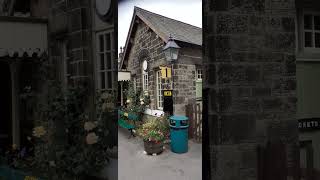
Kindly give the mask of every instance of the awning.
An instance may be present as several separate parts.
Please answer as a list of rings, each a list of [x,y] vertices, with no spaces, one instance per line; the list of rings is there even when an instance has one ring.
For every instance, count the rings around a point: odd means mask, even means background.
[[[0,57],[8,56],[11,57],[15,56],[22,57],[26,56],[31,57],[36,56],[40,56],[42,53],[47,52],[47,21],[44,19],[25,17],[0,17]]]
[[[25,56],[30,57],[35,57],[33,56],[39,57],[46,51],[45,49],[37,48],[19,48],[15,49],[11,48],[0,48],[0,57],[8,56],[11,57],[21,57]]]
[[[130,81],[130,72],[126,71],[119,71],[118,74],[118,81]]]

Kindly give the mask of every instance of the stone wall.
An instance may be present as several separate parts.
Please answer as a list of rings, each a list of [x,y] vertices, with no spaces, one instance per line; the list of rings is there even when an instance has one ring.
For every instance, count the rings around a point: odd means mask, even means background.
[[[93,29],[92,21],[93,17],[91,16],[93,8],[90,0],[69,0],[67,1],[50,1],[48,24],[48,38],[49,60],[55,66],[53,79],[61,81],[64,87],[71,86],[83,85],[87,87],[89,91],[88,92],[86,104],[86,110],[91,118],[95,117],[94,105],[95,97],[94,64],[93,50],[92,27]],[[67,65],[66,69],[69,75],[66,82],[63,72],[64,70],[63,61],[64,57],[63,48],[64,43],[66,47]]]
[[[92,43],[91,30],[92,26],[91,24],[92,20],[91,15],[91,5],[89,0],[72,0],[70,1],[51,1],[49,12],[49,54],[51,59],[53,63],[57,63],[57,76],[59,77],[61,73],[62,54],[62,43],[66,41],[67,51],[67,55],[69,58],[67,68],[70,74],[68,81],[69,85],[74,85],[80,83],[88,83],[88,81],[92,76],[92,66],[91,49]]]
[[[210,164],[210,172],[206,179],[225,180],[238,180],[259,179],[268,172],[276,170],[276,165],[272,167],[259,168],[261,162],[258,147],[266,149],[268,144],[284,144],[282,149],[287,156],[284,161],[285,167],[280,174],[274,173],[273,179],[278,179],[282,175],[290,177],[295,176],[293,172],[297,165],[296,144],[298,140],[298,134],[296,118],[296,90],[295,55],[295,0],[280,0],[233,0],[229,1],[221,0],[214,0],[204,2],[204,48],[205,80],[204,87],[208,104],[204,117],[207,117],[209,130]],[[271,153],[273,158],[277,159],[278,153]]]
[[[165,59],[164,54],[162,50],[165,44],[165,43],[160,37],[141,21],[140,21],[135,32],[132,32],[133,42],[134,42],[129,54],[128,59],[128,70],[131,71],[131,75],[136,79],[137,88],[142,88],[142,63],[145,58],[148,62],[149,90],[149,94],[151,98],[150,109],[157,109],[156,73],[159,69],[159,66],[167,65],[171,66]],[[195,48],[188,47],[186,48],[181,48],[181,53],[177,63],[175,63],[174,68],[174,94],[173,92],[174,100],[174,108],[175,114],[185,115],[185,106],[186,104],[195,100],[195,76],[196,64],[200,65],[202,60],[201,55],[201,47]]]
[[[164,65],[166,63],[163,51],[162,50],[164,42],[160,37],[141,21],[140,20],[135,32],[132,32],[133,42],[134,42],[129,54],[128,59],[128,70],[131,71],[131,76],[136,79],[136,83],[137,89],[142,88],[142,62],[147,59],[148,65],[149,89],[149,94],[151,99],[151,103],[150,105],[151,109],[157,109],[156,96],[156,71],[158,71],[160,65]]]

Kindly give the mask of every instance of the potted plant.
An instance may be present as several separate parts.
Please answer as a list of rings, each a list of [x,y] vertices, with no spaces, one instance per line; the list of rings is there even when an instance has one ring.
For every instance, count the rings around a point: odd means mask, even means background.
[[[138,135],[141,136],[144,142],[144,148],[146,153],[154,155],[163,152],[164,141],[168,139],[169,135],[169,126],[168,121],[166,116],[162,116],[157,118],[149,120],[142,125],[138,130]]]

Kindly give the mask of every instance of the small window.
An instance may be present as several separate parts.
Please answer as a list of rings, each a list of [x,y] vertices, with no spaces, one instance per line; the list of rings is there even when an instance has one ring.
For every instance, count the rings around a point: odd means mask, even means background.
[[[202,80],[203,78],[203,73],[202,69],[197,69],[196,72],[196,79],[198,80]]]
[[[303,19],[304,21],[304,26],[303,24],[304,30],[304,47],[309,48],[320,48],[320,15],[316,15],[311,13],[309,14],[305,14]]]
[[[103,90],[111,90],[114,88],[113,85],[113,79],[115,79],[115,71],[116,71],[113,65],[114,61],[115,61],[114,56],[114,49],[112,41],[113,32],[103,32],[97,34],[97,52],[98,68],[97,66],[99,79],[98,82],[99,88]]]

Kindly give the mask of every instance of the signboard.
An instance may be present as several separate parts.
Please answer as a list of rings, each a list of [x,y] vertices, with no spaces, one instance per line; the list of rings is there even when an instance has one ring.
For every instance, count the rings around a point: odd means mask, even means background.
[[[320,130],[320,118],[310,118],[306,119],[302,119],[298,120],[298,127],[300,131],[305,131]]]
[[[165,90],[164,92],[164,96],[172,96],[172,91],[170,90]]]
[[[160,67],[161,71],[161,78],[171,78],[171,68],[169,67]]]
[[[171,115],[173,115],[173,103],[172,90],[163,90],[163,100],[164,98],[163,105],[163,111],[170,114]]]

